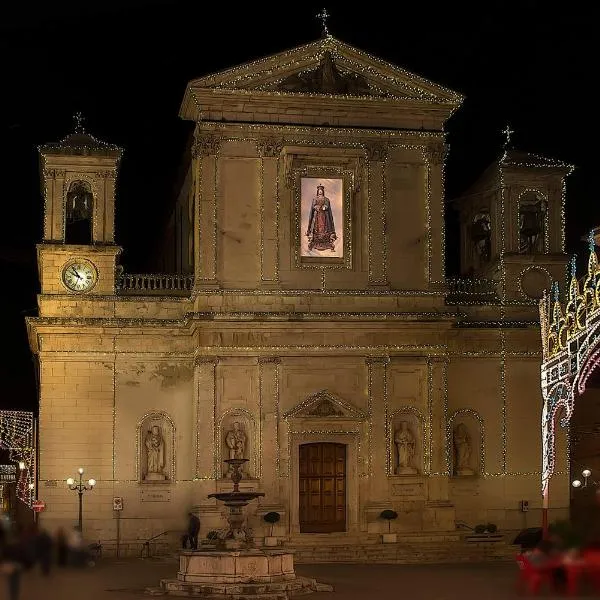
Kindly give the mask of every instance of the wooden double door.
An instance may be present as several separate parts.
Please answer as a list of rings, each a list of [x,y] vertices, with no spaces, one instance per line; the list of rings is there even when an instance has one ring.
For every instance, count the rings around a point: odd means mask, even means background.
[[[346,445],[334,443],[311,443],[300,445],[299,450],[299,520],[301,533],[321,533],[342,532],[346,530]]]

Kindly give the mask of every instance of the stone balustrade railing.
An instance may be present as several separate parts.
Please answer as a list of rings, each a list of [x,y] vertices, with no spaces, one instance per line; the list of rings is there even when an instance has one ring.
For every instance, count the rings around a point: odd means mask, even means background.
[[[446,280],[447,300],[450,302],[467,301],[476,302],[494,302],[497,298],[497,282],[488,279],[466,278],[449,278]]]
[[[193,289],[194,279],[193,275],[171,274],[123,274],[117,280],[117,288],[121,293],[134,294],[150,294],[181,295],[188,294]]]
[[[117,288],[120,293],[131,295],[142,295],[146,294],[159,295],[188,295],[194,287],[194,276],[181,274],[123,274],[117,278]],[[448,278],[446,282],[446,289],[448,302],[470,301],[475,302],[494,302],[497,298],[497,282],[485,279],[455,278]]]

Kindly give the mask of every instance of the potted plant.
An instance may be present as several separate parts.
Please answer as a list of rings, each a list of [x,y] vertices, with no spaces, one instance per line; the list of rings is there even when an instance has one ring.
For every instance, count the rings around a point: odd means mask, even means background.
[[[391,521],[396,519],[398,517],[398,513],[392,510],[387,509],[381,512],[380,517],[381,518],[388,521],[388,533],[382,534],[382,543],[397,543],[397,533],[391,533]]]
[[[270,536],[266,536],[264,539],[264,545],[273,547],[278,545],[278,538],[273,536],[273,532],[274,526],[281,518],[279,513],[275,512],[268,512],[263,516],[264,521],[271,525]]]

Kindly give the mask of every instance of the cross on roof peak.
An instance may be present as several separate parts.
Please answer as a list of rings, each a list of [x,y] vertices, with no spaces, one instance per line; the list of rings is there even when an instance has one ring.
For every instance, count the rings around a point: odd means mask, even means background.
[[[516,133],[511,129],[509,124],[507,123],[505,127],[502,131],[501,133],[503,133],[505,137],[505,141],[504,146],[505,149],[508,149],[511,143],[511,138],[513,133]]]
[[[327,38],[330,34],[327,24],[328,17],[332,16],[328,13],[326,8],[323,8],[320,13],[318,13],[315,17],[321,21],[322,31],[322,36]]]
[[[74,132],[78,134],[86,133],[85,132],[85,131],[83,123],[85,119],[84,118],[81,112],[77,111],[73,116],[74,124]]]

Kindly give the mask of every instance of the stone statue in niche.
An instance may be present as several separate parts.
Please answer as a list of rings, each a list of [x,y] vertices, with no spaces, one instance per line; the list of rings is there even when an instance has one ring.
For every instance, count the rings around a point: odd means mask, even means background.
[[[475,253],[479,258],[480,264],[488,263],[491,257],[491,228],[490,217],[488,213],[478,213],[474,219],[471,228],[471,238],[475,249]]]
[[[228,454],[227,458],[232,459],[248,458],[246,455],[246,446],[247,438],[240,422],[236,421],[233,424],[231,429],[225,434],[225,443],[228,450]],[[225,475],[230,477],[232,473],[232,469],[228,469]],[[241,469],[243,473],[243,465]]]
[[[412,465],[415,454],[415,438],[413,434],[410,430],[409,425],[407,421],[401,421],[398,428],[395,433],[394,440],[396,446],[398,459],[396,474],[401,475],[408,475],[417,474],[417,469]]]
[[[164,472],[165,464],[165,442],[159,425],[152,425],[147,432],[144,440],[144,444],[146,449],[146,473],[144,477],[144,481],[152,482],[155,481],[165,481],[167,477]]]
[[[454,469],[455,475],[461,476],[472,475],[475,473],[470,466],[470,462],[472,451],[471,440],[465,424],[461,423],[455,427],[453,434],[453,438],[455,457]]]

